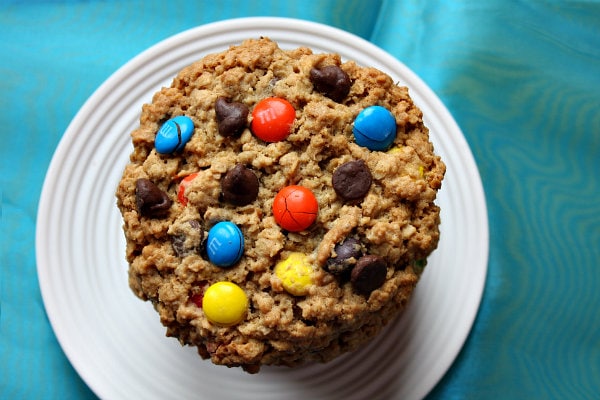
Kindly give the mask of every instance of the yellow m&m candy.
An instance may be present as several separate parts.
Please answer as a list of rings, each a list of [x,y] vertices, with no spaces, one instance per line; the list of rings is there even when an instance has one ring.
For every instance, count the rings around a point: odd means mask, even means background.
[[[305,254],[298,252],[293,252],[285,259],[279,262],[275,267],[275,274],[282,282],[284,289],[291,294],[297,296],[302,296],[308,294],[308,289],[313,283],[313,277],[314,267],[309,263],[308,258]]]
[[[215,324],[223,326],[231,326],[239,323],[244,319],[248,306],[248,299],[244,291],[237,285],[231,282],[222,281],[214,284],[207,288],[204,294],[202,305],[205,314],[209,321]]]

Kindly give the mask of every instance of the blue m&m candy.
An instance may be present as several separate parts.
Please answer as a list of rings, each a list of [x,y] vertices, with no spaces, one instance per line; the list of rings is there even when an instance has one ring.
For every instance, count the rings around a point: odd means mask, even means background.
[[[194,123],[188,116],[177,116],[165,122],[158,131],[155,140],[155,147],[157,152],[161,154],[168,154],[182,150],[190,139],[194,131]]]
[[[220,267],[229,267],[238,262],[242,255],[244,250],[244,238],[242,232],[236,224],[228,221],[224,221],[216,224],[209,230],[206,246],[207,254],[210,262]]]
[[[360,112],[354,121],[353,132],[356,143],[371,150],[378,151],[386,150],[392,143],[396,136],[396,124],[395,119],[391,112],[385,108],[380,106],[370,106]]]

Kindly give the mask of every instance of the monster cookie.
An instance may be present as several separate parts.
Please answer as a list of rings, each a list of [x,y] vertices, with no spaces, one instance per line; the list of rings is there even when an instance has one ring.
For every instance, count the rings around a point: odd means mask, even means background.
[[[240,366],[253,374],[263,365],[295,365],[313,361],[324,362],[366,343],[405,308],[425,266],[427,258],[439,241],[439,207],[434,203],[445,172],[445,165],[435,153],[420,111],[409,97],[408,90],[378,70],[343,60],[337,54],[317,54],[305,47],[285,51],[267,38],[246,41],[217,54],[209,55],[185,68],[142,109],[139,126],[132,132],[133,152],[116,191],[117,203],[123,217],[130,287],[139,298],[152,302],[168,335],[177,338],[182,344],[196,346],[200,356],[223,366]]]

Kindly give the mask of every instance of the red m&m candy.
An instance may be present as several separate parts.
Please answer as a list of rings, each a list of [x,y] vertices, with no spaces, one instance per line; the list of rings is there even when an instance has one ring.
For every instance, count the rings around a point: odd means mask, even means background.
[[[295,109],[288,101],[282,98],[275,97],[271,97],[262,100],[256,104],[252,112],[252,116],[251,129],[255,136],[267,142],[275,142],[284,140],[290,134],[290,130],[295,118]]]
[[[282,188],[275,197],[272,209],[276,221],[282,228],[292,232],[298,232],[307,229],[316,219],[318,211],[318,203],[314,195],[311,190],[305,187],[296,185],[292,185]]]

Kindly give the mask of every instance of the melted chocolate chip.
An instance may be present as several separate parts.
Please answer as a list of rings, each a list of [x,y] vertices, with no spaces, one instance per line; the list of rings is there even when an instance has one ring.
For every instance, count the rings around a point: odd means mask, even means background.
[[[257,198],[259,189],[259,182],[257,177],[254,172],[244,166],[244,165],[238,164],[233,168],[231,169],[222,177],[221,181],[222,199],[225,201],[238,206],[246,205],[252,202]]]
[[[332,65],[319,68],[312,68],[310,72],[310,79],[315,89],[336,102],[340,102],[348,95],[351,85],[351,81],[347,73],[337,66]]]
[[[345,200],[351,201],[362,199],[368,192],[372,182],[372,177],[368,167],[363,160],[354,160],[341,165],[334,172],[332,178],[332,184],[336,193]]]
[[[238,135],[243,131],[247,124],[247,118],[249,113],[249,109],[245,104],[237,102],[231,102],[223,97],[219,97],[215,104],[215,108],[218,125],[219,134],[223,136],[233,136]]]
[[[354,238],[346,238],[344,241],[335,245],[334,250],[336,256],[328,259],[325,265],[327,271],[335,275],[342,275],[351,270],[361,256],[361,245],[360,241]]]
[[[351,282],[354,289],[359,293],[367,295],[382,285],[385,281],[387,273],[387,266],[385,260],[379,256],[371,255],[367,255],[360,258],[352,270],[351,277]]]
[[[163,218],[167,216],[172,203],[172,201],[165,192],[158,188],[154,183],[147,179],[143,178],[137,180],[135,193],[136,197],[136,204],[138,212],[143,216],[153,218]]]
[[[189,254],[185,247],[186,237],[185,235],[176,235],[171,238],[172,245],[173,249],[177,255],[177,256],[182,258]]]
[[[182,258],[192,254],[199,254],[201,250],[203,234],[200,222],[196,220],[189,220],[187,229],[183,229],[175,235],[171,237],[172,246],[177,256]]]

